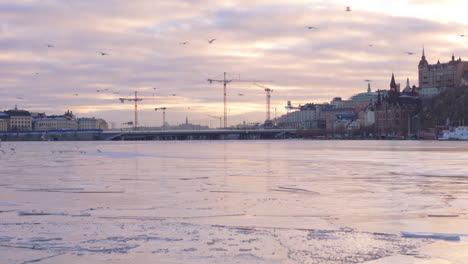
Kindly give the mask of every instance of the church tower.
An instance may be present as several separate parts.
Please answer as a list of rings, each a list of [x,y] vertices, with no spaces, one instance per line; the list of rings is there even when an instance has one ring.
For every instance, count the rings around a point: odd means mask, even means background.
[[[392,76],[390,84],[390,90],[396,92],[397,92],[397,85],[395,81],[394,75],[392,72]]]
[[[426,60],[424,47],[423,47],[421,60],[420,61],[418,67],[418,86],[421,88],[428,86],[428,79],[427,81],[429,70],[429,65],[427,60]]]

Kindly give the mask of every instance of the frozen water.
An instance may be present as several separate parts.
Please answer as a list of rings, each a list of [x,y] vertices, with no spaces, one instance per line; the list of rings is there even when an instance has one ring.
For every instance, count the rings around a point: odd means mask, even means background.
[[[200,141],[152,142],[2,142],[2,148],[8,153],[0,158],[0,263],[281,263],[343,264],[348,263],[464,263],[468,256],[468,220],[468,144],[463,142],[380,141]],[[458,237],[460,241],[446,241],[444,235]]]
[[[424,238],[439,239],[451,241],[460,241],[460,235],[452,234],[435,233],[423,232],[401,232],[401,233],[403,237],[412,238]]]

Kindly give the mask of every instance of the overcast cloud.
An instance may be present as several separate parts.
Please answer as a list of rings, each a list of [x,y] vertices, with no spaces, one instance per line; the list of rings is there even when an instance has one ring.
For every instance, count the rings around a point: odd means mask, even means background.
[[[262,83],[273,87],[272,112],[276,107],[277,115],[283,114],[286,101],[291,100],[294,104],[329,101],[336,96],[347,98],[367,89],[364,79],[372,79],[372,89],[387,89],[393,71],[399,83],[405,83],[407,77],[417,86],[417,65],[424,45],[429,63],[448,61],[453,53],[465,60],[468,56],[468,37],[459,37],[468,27],[468,22],[459,10],[467,10],[468,4],[463,1],[402,1],[356,1],[248,1],[178,0],[156,1],[144,0],[136,1],[114,0],[99,1],[45,0],[25,0],[21,1],[0,1],[0,109],[10,109],[16,104],[21,108],[53,114],[61,114],[68,109],[80,116],[102,117],[118,125],[133,120],[132,103],[120,103],[118,97],[129,97],[136,89],[144,99],[140,106],[140,124],[150,126],[161,124],[161,113],[155,112],[154,107],[168,106],[167,119],[171,124],[182,123],[187,115],[193,123],[218,125],[217,120],[206,115],[222,115],[222,85],[218,83],[208,84],[207,78],[221,79],[224,71],[233,79],[272,81]],[[265,92],[250,82],[233,82],[228,85],[229,125],[243,121],[262,122],[265,115]],[[353,12],[345,12],[346,5],[351,5]],[[305,26],[313,26],[319,28],[308,30]],[[405,54],[406,50],[414,53],[410,56]],[[210,45],[207,40],[216,38]],[[104,57],[98,52],[110,54]],[[432,10],[434,16],[426,15]]]

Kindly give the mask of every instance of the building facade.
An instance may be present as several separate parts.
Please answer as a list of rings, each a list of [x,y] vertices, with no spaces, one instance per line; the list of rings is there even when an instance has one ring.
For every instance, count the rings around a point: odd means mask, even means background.
[[[440,60],[435,64],[429,64],[426,59],[424,50],[423,48],[422,56],[418,66],[419,90],[420,97],[429,97],[437,95],[446,89],[458,87],[463,84],[464,80],[468,81],[468,66],[461,59],[455,60],[455,56],[453,54],[451,60],[446,63],[440,63]]]
[[[108,130],[108,126],[107,122],[103,119],[89,118],[80,118],[78,119],[77,120],[78,126],[78,130],[93,130],[95,129]]]
[[[410,122],[416,114],[420,111],[421,105],[421,101],[417,94],[418,93],[401,93],[398,88],[395,81],[393,73],[390,85],[390,89],[385,96],[378,95],[377,103],[375,105],[375,110],[376,132],[382,136],[402,136],[412,134],[414,133],[413,129],[414,125]]]
[[[4,113],[5,112],[0,112],[0,132],[3,132],[8,131],[8,121],[9,117],[8,114]]]
[[[31,131],[32,129],[32,117],[30,112],[23,110],[18,110],[16,106],[15,105],[15,109],[5,111],[5,112],[8,116],[8,130],[11,131]]]
[[[33,119],[33,129],[36,131],[62,130],[77,130],[78,128],[77,120],[61,116],[50,116],[52,117],[38,118]]]

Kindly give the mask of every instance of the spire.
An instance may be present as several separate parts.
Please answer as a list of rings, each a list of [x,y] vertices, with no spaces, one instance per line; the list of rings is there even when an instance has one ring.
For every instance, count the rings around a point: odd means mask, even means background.
[[[369,81],[368,86],[367,92],[370,93],[371,91],[370,83]]]
[[[390,90],[396,91],[397,87],[394,76],[393,72],[392,75],[390,86]]]
[[[455,61],[455,57],[453,52],[452,55],[452,61]]]
[[[405,90],[406,88],[410,89],[410,85],[409,78],[407,78],[407,82]]]
[[[186,116],[185,124],[188,125],[188,116]]]
[[[425,50],[423,45],[422,55],[421,59],[419,63],[419,67],[426,66],[428,65],[428,63],[425,56]]]
[[[18,110],[17,105],[16,103],[15,106],[14,110],[17,111]]]

